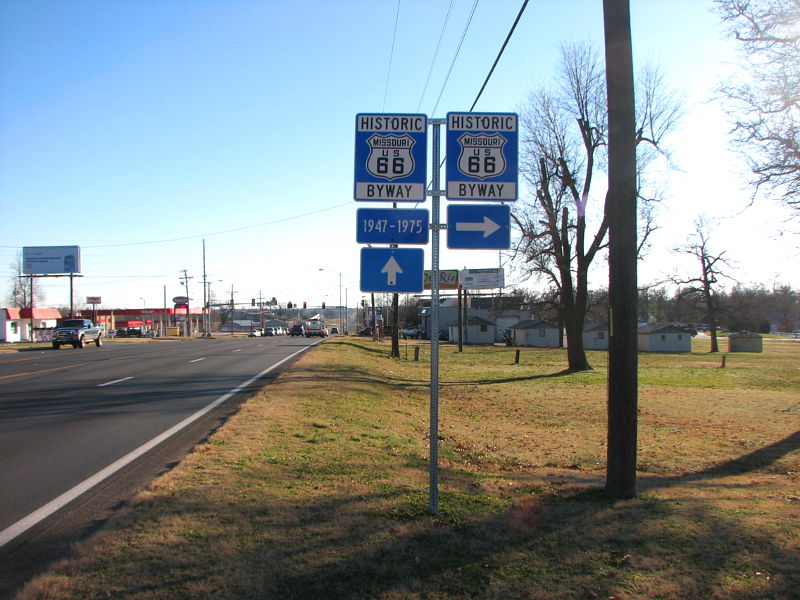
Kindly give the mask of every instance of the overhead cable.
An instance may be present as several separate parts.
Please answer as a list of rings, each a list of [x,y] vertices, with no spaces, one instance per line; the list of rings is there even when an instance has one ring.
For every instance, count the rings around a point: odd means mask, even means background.
[[[440,33],[432,60],[429,69],[425,83],[416,112],[419,112],[432,74],[433,69],[437,59],[441,44],[452,10],[453,5],[455,0],[450,0],[450,3]]]
[[[524,0],[519,12],[491,68],[472,105],[468,112],[472,112],[482,94],[492,75],[520,19],[525,10],[529,0]]]
[[[469,17],[462,33],[461,38],[457,47],[449,68],[438,97],[431,114],[435,114],[436,110],[441,99],[453,68],[461,49],[464,40],[469,28],[476,9],[479,2],[479,0],[474,0],[474,2]]]
[[[388,93],[389,84],[394,51],[400,10],[400,0],[398,0],[397,5],[392,43],[389,60],[389,65],[387,70],[387,74],[384,95],[382,108],[381,112],[385,112],[386,100]]]

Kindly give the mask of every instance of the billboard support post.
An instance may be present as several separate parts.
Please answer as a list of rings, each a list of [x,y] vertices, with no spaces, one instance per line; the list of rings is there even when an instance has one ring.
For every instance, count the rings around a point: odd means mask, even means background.
[[[30,276],[30,306],[31,310],[30,327],[30,335],[31,341],[35,341],[34,336],[34,310],[33,312],[34,304],[34,276]]]

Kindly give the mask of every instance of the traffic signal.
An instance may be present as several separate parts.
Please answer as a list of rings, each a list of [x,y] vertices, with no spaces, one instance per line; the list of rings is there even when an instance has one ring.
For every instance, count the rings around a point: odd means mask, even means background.
[[[323,311],[326,307],[326,304],[323,300],[322,305],[322,306]]]
[[[287,303],[287,309],[292,309],[293,307],[293,305],[291,301]]]
[[[307,304],[304,300],[303,305],[303,309],[306,309],[307,308]]]
[[[255,298],[254,298],[252,299],[251,300],[251,306],[255,306]]]

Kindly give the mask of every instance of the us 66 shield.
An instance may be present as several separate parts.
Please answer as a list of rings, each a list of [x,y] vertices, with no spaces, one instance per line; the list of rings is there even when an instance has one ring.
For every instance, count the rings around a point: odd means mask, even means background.
[[[446,195],[449,200],[514,201],[518,196],[518,116],[513,113],[463,113],[449,112],[447,116],[447,128],[446,145],[447,153],[446,176]]]
[[[358,201],[401,202],[424,202],[427,172],[427,116],[423,114],[362,114],[356,115],[355,158],[355,175],[354,198]]]

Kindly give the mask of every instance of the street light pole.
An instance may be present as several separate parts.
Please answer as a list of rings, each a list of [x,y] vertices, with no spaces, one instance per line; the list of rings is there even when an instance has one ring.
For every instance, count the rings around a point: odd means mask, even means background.
[[[182,270],[183,274],[183,283],[185,288],[186,300],[186,336],[191,338],[191,323],[189,305],[190,298],[189,297],[189,292],[188,281],[194,277],[192,276],[188,276],[188,273],[186,269]]]
[[[339,303],[338,301],[339,309],[339,329],[344,332],[345,326],[343,322],[342,309],[342,272],[338,270],[339,280]],[[337,272],[330,269],[322,268],[318,268],[319,271],[326,271]]]

